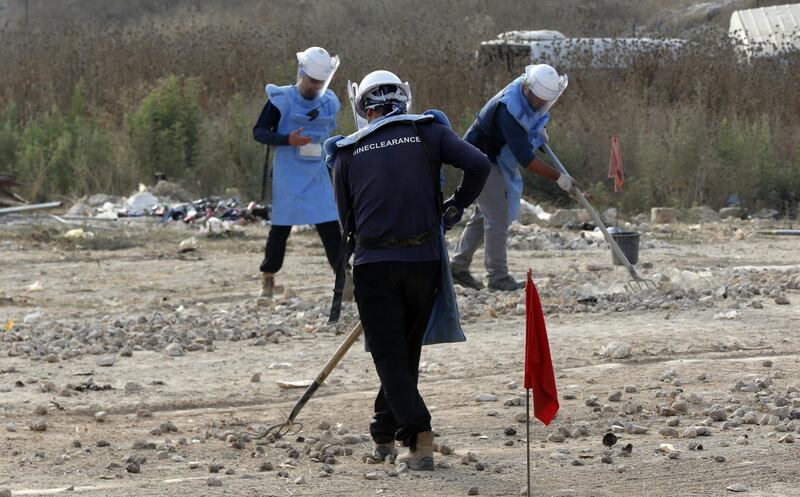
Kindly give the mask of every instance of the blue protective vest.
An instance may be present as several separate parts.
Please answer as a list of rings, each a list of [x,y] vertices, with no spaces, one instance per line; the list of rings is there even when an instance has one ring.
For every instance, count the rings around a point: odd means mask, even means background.
[[[423,338],[422,345],[428,345],[442,343],[453,343],[467,341],[460,324],[457,300],[453,283],[448,252],[448,248],[443,230],[441,230],[439,239],[440,249],[440,267],[441,273],[440,284],[428,323]],[[338,149],[352,145],[362,138],[389,124],[396,122],[413,122],[420,123],[434,121],[450,127],[449,121],[442,111],[430,110],[421,115],[404,114],[376,120],[360,130],[346,137],[340,136],[332,137],[325,142],[325,150],[327,154],[326,162],[331,169],[335,161]]]
[[[269,99],[282,115],[276,131],[281,134],[288,134],[303,126],[302,135],[311,137],[313,142],[303,147],[277,146],[273,162],[272,221],[273,225],[291,225],[316,224],[338,220],[330,174],[324,160],[323,144],[336,127],[336,117],[340,104],[335,94],[328,89],[322,97],[311,100],[301,97],[295,85],[283,86],[267,85],[266,90]]]
[[[509,112],[524,129],[528,130],[529,140],[533,149],[538,149],[543,143],[542,131],[549,120],[550,116],[549,112],[542,113],[533,109],[528,102],[522,90],[525,76],[523,75],[513,81],[488,101],[476,116],[476,124],[487,136],[491,135],[487,132],[494,124],[494,116],[498,103],[504,103]],[[496,161],[504,177],[507,193],[510,222],[516,220],[523,189],[523,181],[520,166],[507,144],[500,149]]]

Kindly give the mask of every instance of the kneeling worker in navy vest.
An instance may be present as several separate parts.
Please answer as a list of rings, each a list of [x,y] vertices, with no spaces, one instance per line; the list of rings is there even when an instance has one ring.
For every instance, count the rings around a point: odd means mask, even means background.
[[[272,225],[266,242],[265,255],[260,267],[262,274],[261,298],[273,297],[275,275],[282,267],[288,238],[293,225],[313,224],[317,229],[331,267],[335,266],[341,244],[341,231],[336,210],[330,173],[325,163],[323,144],[336,127],[336,115],[341,105],[335,94],[327,88],[339,64],[339,57],[331,57],[324,48],[312,47],[298,54],[298,78],[296,84],[279,87],[271,84],[266,86],[268,99],[253,130],[254,139],[276,149],[272,169]]]
[[[341,222],[354,250],[354,281],[356,301],[368,348],[371,353],[381,384],[375,403],[370,432],[375,444],[373,458],[380,460],[396,456],[396,440],[408,449],[396,461],[406,463],[411,470],[434,470],[431,416],[417,388],[419,362],[422,344],[461,341],[465,339],[459,325],[443,229],[449,229],[460,220],[465,208],[476,199],[483,186],[491,166],[484,154],[458,137],[450,128],[446,116],[438,111],[429,111],[422,115],[409,114],[411,94],[408,85],[387,70],[368,74],[357,88],[353,100],[357,121],[365,120],[369,124],[347,138],[332,138],[325,143],[329,164],[333,165],[335,194]],[[451,198],[442,203],[440,170],[444,162],[463,170],[463,180]]]

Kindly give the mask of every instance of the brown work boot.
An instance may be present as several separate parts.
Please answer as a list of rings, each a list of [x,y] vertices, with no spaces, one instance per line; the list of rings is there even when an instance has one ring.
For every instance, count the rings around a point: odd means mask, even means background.
[[[345,275],[345,280],[344,285],[342,291],[342,301],[347,302],[352,302],[354,299],[354,289],[352,271],[347,269]]]
[[[273,296],[275,290],[274,273],[261,272],[261,289],[259,297],[263,299],[271,299]]]
[[[395,460],[397,464],[403,463],[407,465],[408,469],[414,471],[434,471],[433,446],[433,431],[425,431],[417,434],[416,445],[414,449],[409,448]]]

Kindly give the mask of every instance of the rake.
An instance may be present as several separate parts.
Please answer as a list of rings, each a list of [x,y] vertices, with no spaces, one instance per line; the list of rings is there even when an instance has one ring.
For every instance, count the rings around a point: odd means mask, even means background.
[[[590,203],[580,188],[573,184],[573,193],[581,205],[590,215],[595,224],[601,231],[616,257],[620,260],[629,272],[631,279],[626,285],[627,289],[632,292],[640,292],[657,289],[657,285],[654,280],[642,278],[635,269],[618,245],[615,240],[608,231],[599,214]],[[566,169],[553,152],[549,146],[545,143],[542,148],[561,173],[569,175]]]

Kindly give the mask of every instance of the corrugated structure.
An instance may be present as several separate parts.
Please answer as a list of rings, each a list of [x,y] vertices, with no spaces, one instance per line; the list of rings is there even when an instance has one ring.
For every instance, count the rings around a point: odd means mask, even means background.
[[[531,63],[548,63],[563,69],[579,67],[609,68],[626,66],[636,56],[644,53],[653,52],[659,53],[664,61],[670,60],[687,41],[682,39],[628,38],[567,38],[558,31],[514,31],[500,34],[496,39],[481,43],[478,58],[483,65],[503,63],[510,69],[514,67],[518,68]]]
[[[732,38],[736,39],[740,48],[747,57],[774,57],[790,51],[800,51],[800,3],[774,6],[736,11],[732,14],[730,23],[729,34]]]

